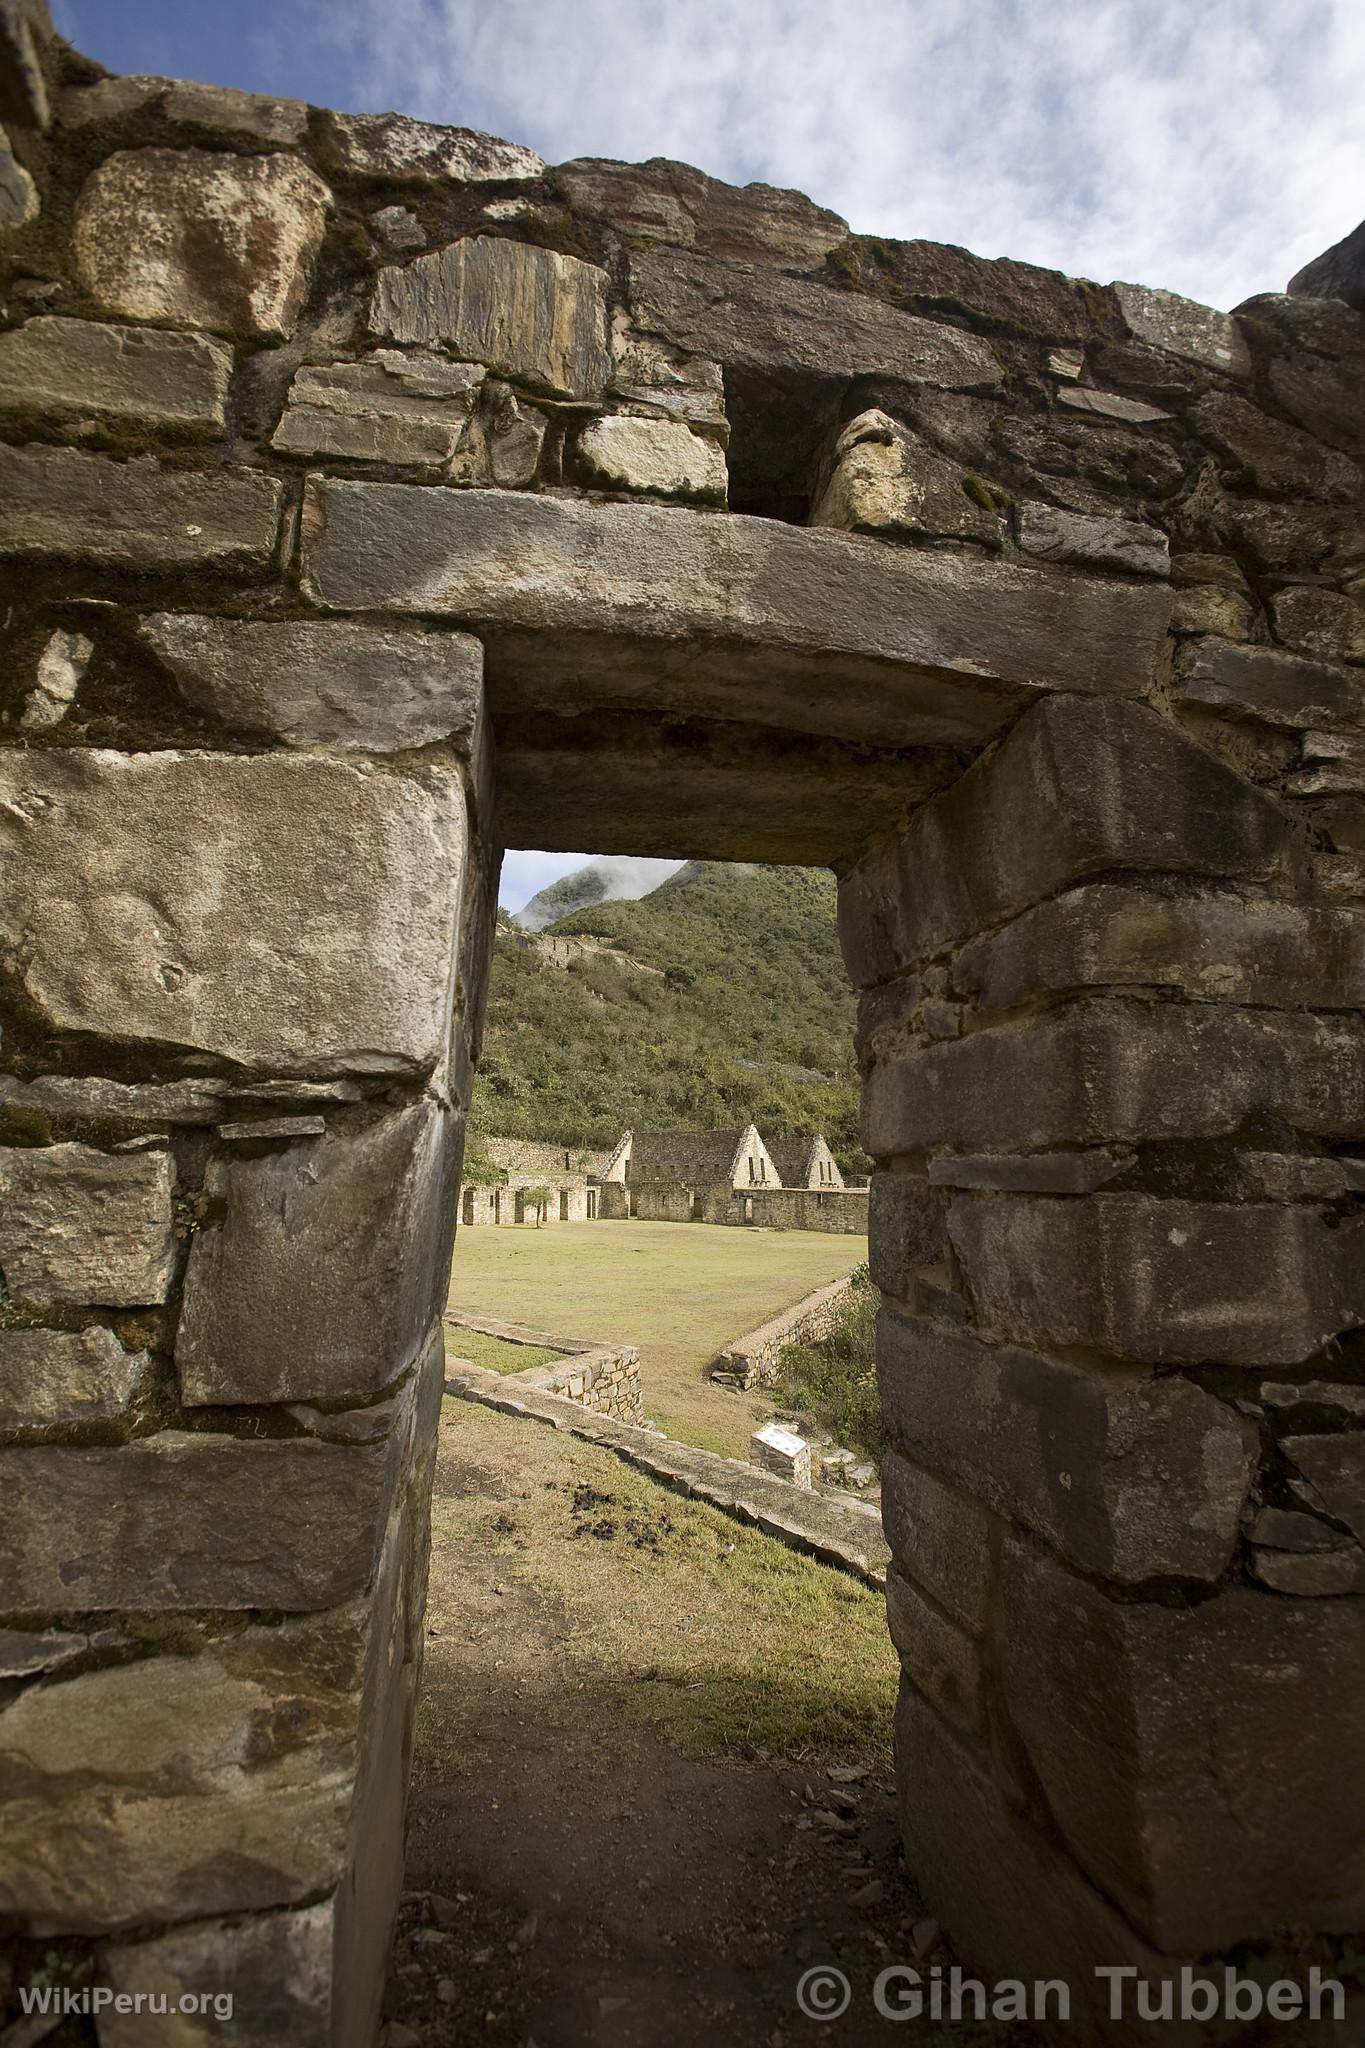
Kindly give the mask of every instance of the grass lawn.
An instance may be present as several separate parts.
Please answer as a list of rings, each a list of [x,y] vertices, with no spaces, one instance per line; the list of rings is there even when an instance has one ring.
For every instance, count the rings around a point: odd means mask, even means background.
[[[646,1412],[669,1434],[704,1449],[744,1457],[753,1427],[773,1409],[769,1397],[733,1394],[710,1385],[703,1373],[726,1343],[867,1259],[866,1238],[825,1233],[755,1231],[725,1226],[603,1221],[536,1230],[487,1227],[458,1232],[449,1301],[453,1307],[579,1338],[601,1337],[632,1344],[639,1349]],[[468,1357],[463,1332],[449,1332],[450,1347]]]
[[[562,1360],[566,1354],[547,1348],[520,1344],[471,1330],[447,1326],[445,1330],[445,1349],[447,1357],[458,1357],[481,1367],[505,1374],[515,1374]]]

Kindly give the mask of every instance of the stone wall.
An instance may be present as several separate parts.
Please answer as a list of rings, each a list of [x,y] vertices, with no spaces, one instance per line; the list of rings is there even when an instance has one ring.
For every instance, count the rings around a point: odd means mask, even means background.
[[[849,1276],[814,1290],[781,1314],[727,1345],[714,1362],[719,1371],[732,1376],[743,1389],[773,1384],[777,1378],[782,1348],[788,1343],[813,1343],[829,1336],[839,1322],[853,1282]]]
[[[645,1421],[638,1354],[634,1347],[600,1339],[588,1340],[530,1329],[504,1320],[448,1311],[444,1320],[450,1328],[474,1330],[512,1344],[564,1352],[565,1362],[531,1367],[505,1376],[512,1388],[553,1394],[602,1415],[635,1424]]]
[[[1089,1978],[1095,1960],[1164,1972],[1182,1957],[1293,1941],[1330,1962],[1365,1922],[1359,1695],[1363,1673],[1365,645],[1361,313],[1339,300],[1267,294],[1227,317],[1159,292],[864,237],[798,195],[727,188],[681,166],[562,165],[491,138],[152,79],[115,80],[49,40],[37,0],[0,8],[0,620],[0,1044],[0,1518],[10,1587],[0,1643],[0,1913],[23,1972],[52,1937],[122,1982],[219,1965],[260,2037],[369,2048],[397,1884],[440,1364],[438,1320],[494,917],[497,843],[835,865],[859,1023],[886,1425],[891,1624],[905,1668],[899,1731],[906,1842],[930,1910],[988,1972]]]
[[[755,1226],[770,1229],[832,1232],[838,1234],[867,1235],[869,1194],[865,1190],[792,1188],[777,1190],[757,1190],[753,1197],[753,1222]]]

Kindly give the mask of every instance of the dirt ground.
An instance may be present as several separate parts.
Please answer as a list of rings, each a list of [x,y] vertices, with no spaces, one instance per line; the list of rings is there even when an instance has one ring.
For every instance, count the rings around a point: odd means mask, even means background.
[[[405,1895],[387,2005],[390,2048],[481,2042],[499,2048],[779,2048],[802,2041],[930,2041],[943,2033],[926,2021],[891,2028],[871,2008],[871,1978],[933,1937],[899,1849],[886,1744],[894,1671],[876,1596],[697,1505],[679,1501],[598,1450],[534,1424],[447,1401],[438,1475],[426,1661]],[[816,2026],[795,2005],[801,1973],[826,1962],[843,1969],[854,1987],[847,2018]],[[1013,2048],[1035,2038],[1021,2027],[952,2027],[960,2048]],[[853,1704],[838,1712],[844,1660]],[[771,1692],[766,1717],[745,1704]]]

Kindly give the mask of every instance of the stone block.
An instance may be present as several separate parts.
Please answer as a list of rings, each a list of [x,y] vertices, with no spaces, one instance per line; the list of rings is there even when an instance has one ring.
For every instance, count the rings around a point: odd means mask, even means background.
[[[1272,496],[1315,498],[1345,504],[1358,504],[1365,480],[1360,469],[1348,457],[1322,444],[1309,435],[1230,393],[1210,393],[1198,402],[1191,417],[1195,432],[1225,455],[1258,490]]]
[[[600,395],[610,373],[606,320],[607,272],[585,262],[535,245],[488,237],[467,237],[405,265],[381,270],[370,315],[371,330],[403,343],[440,344],[553,398],[584,400]]]
[[[330,118],[343,168],[352,176],[396,182],[456,181],[461,183],[520,182],[539,178],[546,170],[545,162],[532,150],[472,129],[432,124],[394,113],[350,115],[333,113]]]
[[[292,1911],[263,1914],[244,1919],[204,1921],[141,1941],[106,1944],[99,1953],[98,1980],[125,1998],[166,1996],[172,2007],[191,1997],[205,2001],[205,2015],[175,2019],[173,2048],[214,2048],[226,2031],[214,2014],[214,2000],[230,1987],[232,2002],[230,2036],[234,2048],[329,2048],[332,2040],[334,1909],[331,1900]],[[99,2018],[100,2048],[148,2048],[150,2002],[143,2012],[106,2010]]]
[[[931,449],[884,412],[875,409],[859,415],[844,428],[836,444],[831,475],[811,514],[810,525],[863,533],[972,540],[997,550],[1002,540],[1002,516],[988,503],[984,505],[966,489],[970,479],[961,466]]]
[[[655,247],[630,255],[628,293],[635,323],[685,351],[735,368],[800,370],[831,382],[862,375],[968,391],[1001,389],[1000,364],[987,342],[962,330],[906,313],[870,296],[843,292],[823,283],[785,276],[767,267]]]
[[[232,366],[231,352],[204,337],[40,315],[0,336],[0,410],[63,423],[93,421],[103,424],[144,426],[169,432],[218,436],[225,432],[225,404]]]
[[[420,610],[476,624],[504,650],[503,710],[571,711],[576,701],[655,711],[672,704],[692,718],[715,716],[900,746],[943,743],[997,729],[1024,689],[1068,689],[1132,695],[1147,686],[1164,640],[1170,593],[1154,585],[1123,587],[1064,571],[971,561],[923,550],[892,550],[874,540],[680,508],[397,485],[314,481],[305,505],[304,563],[307,594],[326,609]],[[1236,777],[1173,736],[1213,776],[1241,789]],[[563,666],[563,633],[576,634],[573,680]],[[700,663],[698,645],[720,644]]]
[[[0,1713],[0,1785],[5,1795],[6,1827],[0,1839],[0,1909],[34,1935],[110,1931],[280,1906],[330,1891],[342,1876],[357,1751],[367,1632],[359,1606],[210,1638],[198,1654],[155,1654],[24,1692]],[[92,1731],[98,1731],[98,1769],[91,1769]]]
[[[277,479],[249,471],[190,472],[165,469],[149,457],[126,462],[64,448],[4,446],[0,448],[0,557],[68,559],[96,566],[136,570],[265,566],[276,550],[283,486]]]
[[[1177,689],[1180,702],[1202,705],[1271,725],[1300,729],[1312,726],[1365,729],[1365,680],[1333,665],[1263,646],[1243,646],[1208,638],[1197,643],[1181,660]]]
[[[1162,531],[1139,521],[1089,515],[1030,500],[1016,507],[1016,532],[1022,551],[1043,560],[1065,562],[1135,575],[1165,577],[1170,571],[1169,541]]]
[[[38,216],[40,205],[36,184],[29,172],[16,158],[4,128],[0,126],[0,230],[11,230],[25,227]]]
[[[280,1609],[295,1612],[325,1609],[362,1591],[373,1574],[392,1482],[390,1445],[334,1445],[311,1438],[241,1439],[210,1433],[166,1431],[115,1447],[28,1446],[0,1451],[0,1529],[5,1541],[7,1603],[15,1613],[76,1613],[94,1610]]]
[[[884,291],[890,282],[899,300],[933,316],[947,308],[1013,336],[1022,331],[1057,341],[1088,340],[1092,324],[1080,286],[1059,272],[1011,259],[984,259],[963,248],[920,239],[869,241],[856,236],[841,254],[841,267],[851,260],[859,262],[863,282],[871,291]]]
[[[45,1329],[7,1329],[0,1332],[0,1427],[29,1429],[110,1420],[126,1413],[147,1365],[147,1354],[126,1351],[110,1330],[93,1326],[75,1334]]]
[[[480,752],[483,722],[483,664],[480,644],[469,635],[347,622],[260,622],[162,612],[142,619],[141,637],[170,668],[188,702],[233,727],[268,733],[294,747],[327,747],[345,751],[386,752],[446,741],[470,759]]]
[[[1153,1364],[1289,1365],[1304,1361],[1349,1327],[1365,1322],[1365,1279],[1360,1278],[1362,1222],[1331,1228],[1322,1210],[1247,1202],[1237,1205],[1102,1193],[1079,1199],[985,1195],[955,1198],[949,1209],[949,1230],[980,1323],[1001,1335],[1054,1346],[1084,1345],[1113,1357]]]
[[[1074,1150],[1023,1154],[978,1154],[939,1156],[931,1159],[927,1173],[933,1187],[1076,1195],[1091,1193],[1118,1177],[1134,1163],[1132,1153],[1100,1147]]]
[[[1365,1543],[1365,1430],[1319,1436],[1299,1435],[1282,1438],[1282,1449],[1289,1460],[1306,1479],[1325,1510],[1352,1531],[1357,1540]]]
[[[173,1167],[169,1152],[162,1148],[130,1154],[107,1154],[77,1143],[0,1150],[0,1268],[7,1300],[37,1307],[51,1304],[141,1306],[166,1300],[175,1267],[172,1216]]]
[[[656,159],[637,165],[597,159],[578,159],[556,167],[555,181],[575,213],[604,220],[634,243],[660,241],[698,250],[713,257],[806,270],[819,269],[828,253],[848,239],[848,225],[841,217],[812,203],[804,194],[755,183],[736,189],[685,164]]]
[[[878,1371],[887,1430],[895,1449],[1002,1515],[1021,1522],[1081,1568],[1130,1585],[1168,1576],[1213,1583],[1226,1568],[1237,1545],[1240,1518],[1260,1451],[1256,1427],[1227,1404],[1181,1379],[1066,1364],[1013,1346],[987,1344],[977,1335],[886,1310],[878,1327]]]
[[[682,421],[651,419],[619,414],[593,419],[580,435],[575,448],[589,483],[598,488],[677,498],[703,503],[724,504],[729,479],[724,453],[715,441],[696,434]]]
[[[1245,337],[1233,316],[1168,291],[1124,282],[1110,285],[1129,331],[1137,340],[1234,377],[1249,377],[1251,364]]]
[[[61,723],[68,712],[94,652],[93,642],[85,636],[60,629],[50,635],[38,660],[35,687],[25,700],[19,723],[25,728],[42,730]]]
[[[397,205],[391,205],[379,209],[369,217],[371,227],[387,250],[394,252],[403,252],[426,248],[427,236],[416,216],[409,208]]]
[[[811,1455],[809,1443],[797,1434],[770,1421],[754,1433],[750,1440],[750,1463],[794,1485],[808,1488],[811,1484]],[[571,1398],[582,1398],[583,1386],[581,1375],[575,1391],[572,1375],[567,1389]]]
[[[1253,1547],[1249,1554],[1249,1570],[1256,1581],[1274,1592],[1302,1598],[1336,1598],[1365,1592],[1365,1554],[1357,1545],[1314,1554],[1297,1554],[1269,1548]]]
[[[614,396],[635,410],[677,419],[727,446],[729,438],[722,373],[719,364],[674,350],[653,337],[636,333],[623,313],[613,315],[611,341],[614,368],[609,389]]]
[[[1280,591],[1271,601],[1271,611],[1276,633],[1284,642],[1319,661],[1365,664],[1365,606],[1341,592],[1310,586],[1296,586]]]
[[[1282,862],[1288,839],[1287,819],[1275,801],[1198,747],[1147,705],[1066,697],[1041,701],[951,787],[922,805],[896,839],[886,840],[840,880],[839,929],[846,964],[856,987],[867,987],[1089,875],[1122,868],[1242,878],[1268,875]],[[1165,591],[1134,586],[1130,596],[1165,600]]]
[[[1136,427],[1165,422],[1171,418],[1170,413],[1148,402],[1085,386],[1067,384],[1057,390],[1057,403],[1067,410],[1097,422]]]
[[[985,1722],[984,1679],[979,1644],[945,1615],[893,1566],[887,1572],[886,1593],[888,1628],[906,1676],[949,1723],[968,1736],[978,1736]]]
[[[42,1075],[27,1083],[8,1075],[0,1075],[0,1110],[8,1108],[52,1118],[89,1119],[129,1126],[149,1123],[199,1125],[211,1125],[222,1117],[232,1086],[222,1081],[192,1080],[174,1083],[141,1085],[118,1082],[98,1077]]]
[[[290,387],[286,409],[272,438],[272,446],[287,451],[434,468],[449,464],[468,425],[485,371],[481,365],[457,363],[423,352],[378,349],[356,362],[300,367]]]
[[[1317,1017],[1227,1006],[1081,1002],[1023,1024],[989,1028],[874,1068],[863,1090],[862,1123],[864,1147],[879,1158],[925,1148],[979,1151],[1232,1135],[1251,1119],[1270,1118],[1317,1137],[1354,1138],[1365,1125],[1365,1038],[1357,1019]]]
[[[432,1067],[446,1040],[465,849],[464,800],[455,774],[432,770],[418,779],[319,758],[49,750],[0,760],[0,923],[19,963],[13,971],[35,1013],[55,1030],[87,1032],[130,1046],[189,1048],[280,1074],[411,1073]]]
[[[1352,1009],[1365,1004],[1365,912],[1234,895],[1170,894],[1100,882],[1073,890],[1034,907],[1000,930],[966,946],[953,966],[954,985],[986,1010],[1008,1009],[1042,995],[1095,987],[1152,987],[1177,989],[1199,998],[1299,1008]]]
[[[330,204],[328,189],[301,160],[286,154],[254,155],[156,148],[118,152],[101,163],[88,179],[77,201],[73,240],[80,283],[105,310],[131,319],[259,337],[282,337],[291,333],[307,295]]]
[[[947,1258],[947,1197],[917,1174],[879,1172],[872,1175],[869,1204],[869,1256],[872,1279],[885,1293],[904,1298],[908,1295],[916,1268],[940,1266]]]
[[[1173,632],[1184,635],[1205,635],[1235,640],[1246,639],[1252,631],[1255,615],[1254,609],[1248,597],[1232,589],[1211,584],[1195,584],[1178,586],[1175,591],[1171,627]]]
[[[1338,299],[1365,313],[1365,222],[1299,270],[1286,287],[1286,292],[1311,298]]]
[[[183,1397],[191,1405],[364,1398],[392,1383],[411,1364],[440,1314],[447,1289],[462,1132],[450,1113],[428,1099],[352,1134],[332,1132],[255,1158],[221,1154],[210,1164],[204,1185],[210,1216],[192,1241],[176,1355]]]
[[[1192,1608],[1117,1604],[1046,1557],[1010,1543],[1003,1559],[1003,1677],[1006,1706],[1060,1832],[1089,1875],[1147,1937],[1169,1952],[1193,1955],[1278,1935],[1291,1925],[1344,1933],[1358,1926],[1365,1901],[1365,1729],[1357,1705],[1365,1670],[1365,1613],[1358,1603],[1293,1600],[1240,1588],[1220,1593]]]
[[[54,29],[46,0],[4,0],[0,7],[0,117],[45,131],[50,120],[50,102],[41,53],[42,43],[52,40]]]
[[[945,1484],[939,1477],[890,1450],[883,1458],[881,1476],[883,1526],[899,1570],[928,1590],[935,1602],[963,1628],[978,1636],[984,1630],[995,1573],[993,1518],[975,1499]]]
[[[267,144],[289,147],[303,142],[307,131],[308,103],[219,86],[178,80],[172,83],[161,108],[167,119],[176,123]]]
[[[505,489],[531,485],[536,479],[548,424],[546,413],[521,401],[508,386],[495,379],[485,381],[470,423],[446,472],[452,482],[477,486],[492,484]]]

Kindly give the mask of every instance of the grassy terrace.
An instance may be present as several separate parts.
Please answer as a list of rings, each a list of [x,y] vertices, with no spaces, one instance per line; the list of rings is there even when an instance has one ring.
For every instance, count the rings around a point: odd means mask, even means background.
[[[772,1409],[763,1396],[739,1396],[711,1387],[703,1372],[724,1344],[867,1259],[866,1238],[818,1233],[753,1231],[723,1226],[596,1222],[534,1229],[485,1227],[458,1233],[450,1296],[451,1306],[578,1338],[602,1337],[633,1344],[639,1349],[646,1410],[669,1434],[702,1448],[744,1457],[752,1428]],[[448,1349],[472,1357],[468,1332],[447,1331]],[[501,1356],[482,1360],[505,1371],[518,1367]],[[522,1364],[540,1363],[537,1353],[521,1349]]]

